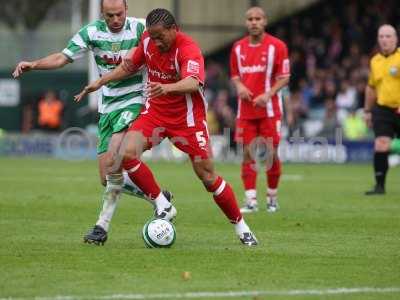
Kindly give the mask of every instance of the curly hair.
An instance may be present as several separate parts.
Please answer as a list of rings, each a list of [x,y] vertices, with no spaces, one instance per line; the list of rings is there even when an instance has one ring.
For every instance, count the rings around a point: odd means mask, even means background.
[[[166,28],[170,28],[177,25],[176,21],[174,17],[171,12],[166,9],[162,8],[156,8],[158,9],[154,9],[147,15],[146,20],[146,27],[149,27],[155,25],[161,25]]]

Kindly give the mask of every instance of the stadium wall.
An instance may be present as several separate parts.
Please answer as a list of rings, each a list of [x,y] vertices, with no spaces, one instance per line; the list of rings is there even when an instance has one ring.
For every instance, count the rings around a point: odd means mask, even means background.
[[[97,139],[95,131],[85,130],[78,128],[69,128],[58,134],[44,134],[40,132],[28,134],[0,134],[0,156],[17,156],[19,157],[30,156],[56,158],[67,160],[81,160],[96,159],[96,147]],[[282,141],[279,149],[281,160],[285,162],[304,163],[328,163],[341,164],[349,162],[364,163],[369,163],[373,157],[373,141],[358,142],[342,141],[329,141],[318,139],[310,139],[305,141],[297,142]],[[211,136],[212,144],[213,156],[216,161],[225,162],[240,162],[240,149],[233,149],[229,147],[229,141],[227,136],[219,135]],[[162,160],[178,162],[187,160],[187,156],[182,152],[165,140],[162,144],[144,153],[143,158],[147,160],[157,161]],[[260,158],[269,156],[262,149],[255,152],[255,156]]]

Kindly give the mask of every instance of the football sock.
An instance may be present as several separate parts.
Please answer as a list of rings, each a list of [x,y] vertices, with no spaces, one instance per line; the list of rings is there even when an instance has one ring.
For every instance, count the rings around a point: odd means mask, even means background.
[[[161,190],[154,177],[151,171],[147,166],[147,165],[136,159],[131,160],[123,162],[123,167],[127,172],[129,177],[139,188],[148,198],[153,200],[160,194]]]
[[[277,189],[278,185],[279,185],[279,181],[281,174],[281,163],[279,159],[277,158],[275,158],[273,163],[270,169],[268,170],[267,171],[267,184],[268,188],[273,189]]]
[[[385,181],[388,168],[388,152],[375,152],[374,155],[374,167],[376,183],[379,186],[383,188],[385,187]]]
[[[157,197],[156,197],[154,201],[157,208],[157,211],[160,212],[164,210],[164,208],[167,208],[171,206],[172,205],[167,199],[161,191]]]
[[[391,152],[396,154],[400,154],[400,139],[393,139],[390,146],[390,150]]]
[[[243,184],[245,190],[254,190],[256,187],[257,172],[256,167],[257,167],[255,161],[251,161],[251,162],[242,163],[241,168],[241,176]]]
[[[125,171],[123,171],[123,180],[122,191],[123,193],[145,199],[145,195],[144,194],[130,178],[127,172]]]
[[[106,176],[107,184],[105,190],[103,194],[103,204],[102,209],[100,213],[99,218],[96,224],[97,225],[101,226],[104,230],[108,232],[110,223],[116,208],[119,199],[121,195],[122,184],[123,182],[123,178],[122,174],[112,174]]]
[[[122,192],[125,194],[139,198],[143,199],[154,205],[154,201],[147,198],[143,192],[144,191],[141,191],[137,185],[133,183],[133,182],[126,171],[123,171],[123,179]]]
[[[227,217],[231,223],[235,224],[239,222],[242,218],[234,193],[232,189],[229,184],[224,181],[220,176],[215,181],[211,186],[207,188],[208,191],[214,193],[213,197],[216,203]]]
[[[248,189],[250,190],[245,190],[245,198],[248,200],[246,201],[251,200],[253,202],[257,202],[256,195],[257,193],[255,189]]]
[[[267,191],[267,202],[272,205],[276,205],[277,203],[277,191],[279,190],[275,189],[272,189],[268,188]]]
[[[246,232],[251,232],[248,226],[244,220],[243,217],[240,221],[235,224],[235,231],[237,235],[241,237]]]

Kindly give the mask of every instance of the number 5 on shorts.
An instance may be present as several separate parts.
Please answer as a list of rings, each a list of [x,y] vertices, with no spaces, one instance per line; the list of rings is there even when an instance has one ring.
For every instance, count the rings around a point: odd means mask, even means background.
[[[206,146],[207,142],[203,131],[197,131],[196,134],[196,138],[200,147],[202,148]]]

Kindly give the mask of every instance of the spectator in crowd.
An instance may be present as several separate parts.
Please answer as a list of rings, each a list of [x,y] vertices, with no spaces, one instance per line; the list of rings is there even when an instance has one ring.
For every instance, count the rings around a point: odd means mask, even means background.
[[[221,124],[222,130],[225,128],[230,128],[228,129],[234,130],[235,128],[235,113],[232,108],[229,104],[229,94],[228,90],[224,89],[221,89],[217,94],[213,107],[220,124]]]
[[[297,135],[298,136],[305,137],[304,130],[304,120],[307,118],[308,108],[300,91],[298,90],[290,94],[290,99],[285,99],[285,104],[289,105],[291,113],[287,115],[287,123],[289,132],[289,136]]]
[[[368,128],[364,122],[362,114],[358,111],[353,109],[349,113],[344,120],[343,125],[344,136],[346,140],[357,141],[362,140],[368,137]]]
[[[336,104],[334,98],[330,98],[325,101],[325,113],[323,121],[323,126],[322,128],[317,135],[318,136],[327,138],[329,140],[334,140],[336,136],[337,129],[340,128],[340,125],[337,118],[337,109]]]
[[[338,119],[340,123],[344,123],[343,122],[351,111],[357,108],[358,103],[357,102],[357,94],[356,96],[357,91],[355,87],[351,85],[349,80],[345,79],[340,82],[340,87],[336,96],[336,104],[338,111]]]
[[[64,106],[61,100],[58,99],[54,91],[49,91],[45,93],[44,98],[39,101],[38,106],[38,124],[41,129],[49,131],[57,131],[61,129],[62,125],[62,118]]]

